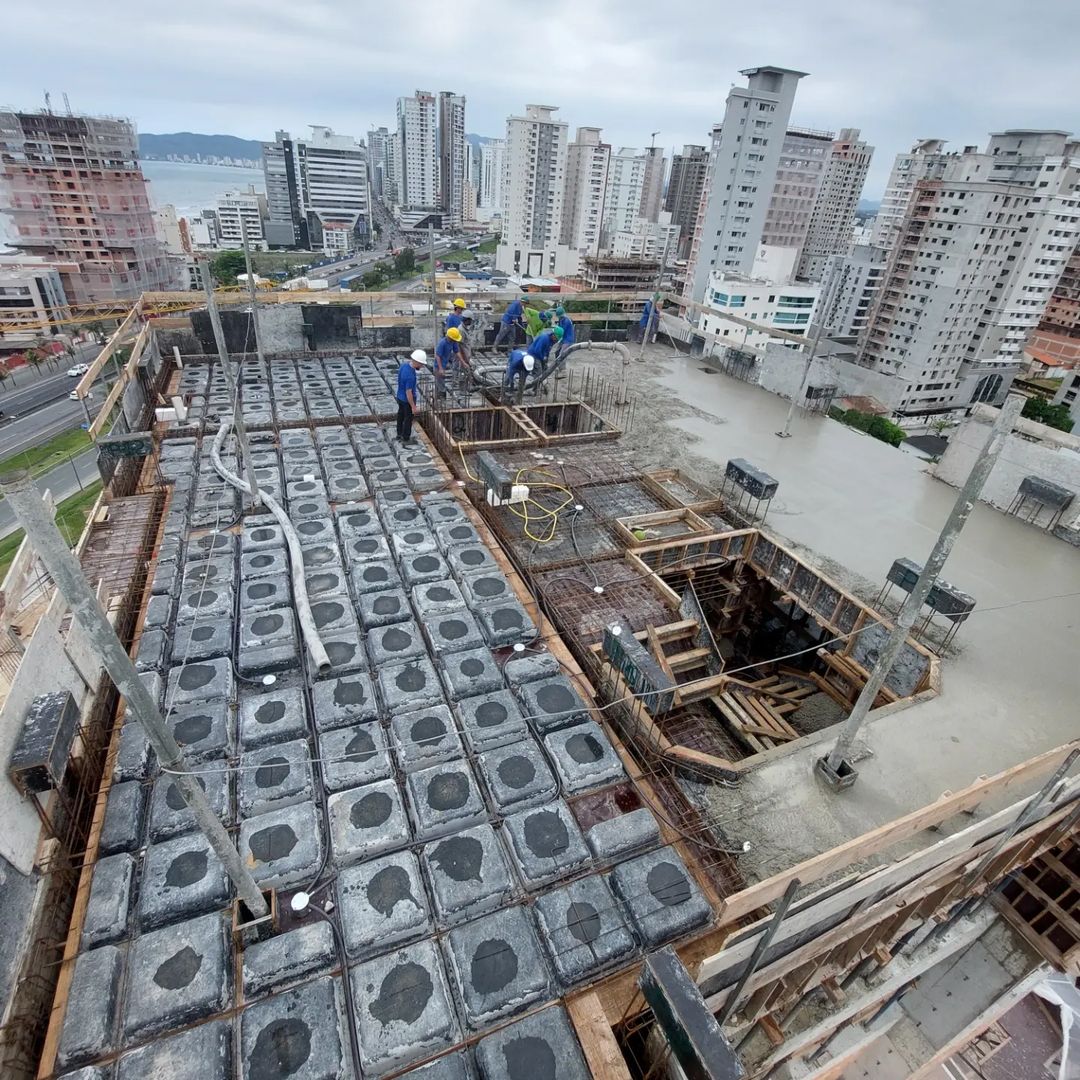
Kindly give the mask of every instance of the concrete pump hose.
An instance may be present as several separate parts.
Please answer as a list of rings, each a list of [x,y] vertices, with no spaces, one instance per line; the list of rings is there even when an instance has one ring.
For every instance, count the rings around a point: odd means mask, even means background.
[[[629,365],[631,358],[630,352],[626,345],[620,342],[600,342],[584,341],[575,343],[563,351],[563,358],[576,351],[592,349],[611,351],[617,353],[622,360],[624,365]]]
[[[319,636],[307,591],[301,544],[290,520],[283,508],[270,495],[260,491],[260,499],[282,528],[289,552],[296,607],[304,639],[313,661],[320,672],[327,672],[331,665],[329,656]],[[220,456],[226,438],[232,426],[230,420],[225,420],[219,429],[213,443],[211,455],[214,466],[220,476],[243,493],[251,494],[250,485],[225,467]]]

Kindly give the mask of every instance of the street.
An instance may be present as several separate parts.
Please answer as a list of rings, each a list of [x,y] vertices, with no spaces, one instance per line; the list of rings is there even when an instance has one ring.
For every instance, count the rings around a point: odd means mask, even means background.
[[[97,450],[92,448],[74,458],[35,478],[34,482],[40,492],[50,489],[57,504],[80,490],[80,486],[84,487],[101,478],[95,465]],[[0,537],[6,536],[18,527],[7,501],[0,501]]]

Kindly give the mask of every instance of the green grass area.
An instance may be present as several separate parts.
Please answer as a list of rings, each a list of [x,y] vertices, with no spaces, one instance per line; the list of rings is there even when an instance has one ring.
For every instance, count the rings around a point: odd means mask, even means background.
[[[92,441],[82,427],[74,427],[45,442],[0,460],[0,475],[18,468],[30,468],[32,476],[38,476],[90,448]]]
[[[83,490],[62,501],[57,508],[56,521],[58,526],[70,545],[74,545],[85,526],[87,516],[102,489],[101,481],[95,481]],[[0,582],[4,578],[24,537],[23,530],[19,529],[0,540]]]

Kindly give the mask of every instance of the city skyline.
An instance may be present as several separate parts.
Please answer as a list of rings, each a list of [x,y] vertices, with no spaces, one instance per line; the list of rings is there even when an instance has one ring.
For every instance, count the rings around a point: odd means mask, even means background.
[[[585,12],[556,0],[545,18],[516,39],[506,6],[479,1],[459,20],[446,19],[441,8],[422,0],[408,21],[383,11],[356,13],[315,2],[299,17],[283,4],[264,5],[256,23],[247,10],[194,0],[181,23],[124,18],[125,0],[105,27],[90,10],[62,0],[56,16],[69,28],[64,40],[26,20],[13,27],[0,86],[0,100],[23,110],[42,106],[41,87],[52,89],[53,108],[61,108],[65,90],[76,112],[131,115],[143,131],[198,130],[266,140],[278,128],[302,130],[314,122],[363,137],[368,129],[392,122],[396,98],[430,81],[424,74],[450,49],[499,57],[497,66],[460,65],[451,82],[469,101],[469,131],[500,138],[507,117],[538,100],[555,104],[570,127],[599,125],[612,145],[646,147],[653,130],[667,154],[685,144],[704,144],[741,69],[767,63],[807,70],[792,123],[833,130],[855,125],[878,151],[867,178],[866,197],[881,197],[892,157],[921,138],[940,137],[955,146],[976,143],[987,131],[1023,127],[1078,129],[1080,125],[1069,103],[1078,97],[1080,72],[1044,61],[1043,31],[1051,25],[1064,40],[1080,28],[1080,13],[1036,0],[1018,24],[1001,1],[936,6],[922,0],[883,15],[851,11],[832,0],[801,9],[766,0],[749,20],[725,20],[722,34],[709,32],[708,8],[695,0],[675,0],[659,23],[644,4],[597,4]],[[230,50],[231,64],[223,67],[204,39],[206,25],[243,47]],[[310,64],[312,70],[338,75],[311,80],[283,79]],[[183,55],[185,79],[159,62],[162,55]],[[484,42],[508,30],[510,41],[495,53]],[[543,77],[538,80],[527,58],[544,56]],[[56,68],[43,72],[35,57],[57,56]]]

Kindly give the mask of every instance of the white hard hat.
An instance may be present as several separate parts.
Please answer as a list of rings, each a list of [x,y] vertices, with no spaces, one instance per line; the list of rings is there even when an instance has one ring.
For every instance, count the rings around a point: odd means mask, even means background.
[[[527,353],[523,359],[523,364],[526,372],[532,372],[535,365],[535,357]]]
[[[471,320],[475,318],[474,313],[469,309],[465,309],[460,312],[460,317],[464,320]]]
[[[410,359],[414,362],[427,365],[427,356],[425,351],[419,349],[412,352]]]

